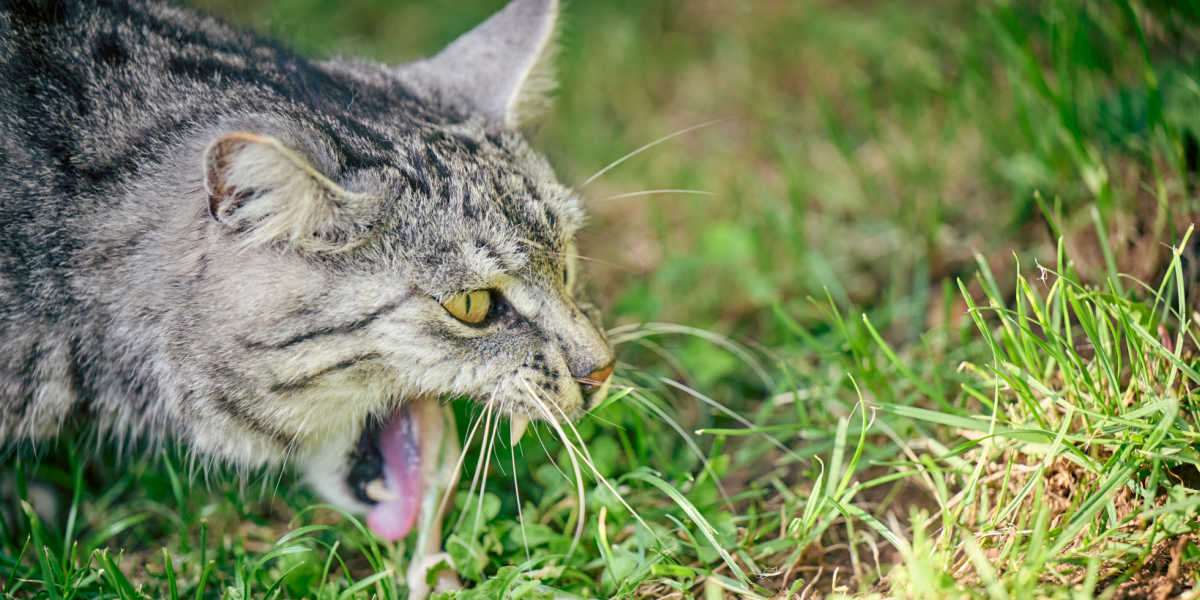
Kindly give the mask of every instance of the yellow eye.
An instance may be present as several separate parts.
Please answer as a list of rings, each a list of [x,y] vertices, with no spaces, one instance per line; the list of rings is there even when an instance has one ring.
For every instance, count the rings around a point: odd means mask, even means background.
[[[443,307],[455,318],[465,323],[472,324],[480,324],[487,316],[491,307],[491,293],[487,290],[476,290],[455,295],[443,303]]]

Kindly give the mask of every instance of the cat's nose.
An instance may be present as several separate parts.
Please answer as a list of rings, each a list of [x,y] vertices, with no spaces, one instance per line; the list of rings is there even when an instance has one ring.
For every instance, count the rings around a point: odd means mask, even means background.
[[[613,373],[615,361],[610,361],[605,365],[592,371],[585,376],[577,378],[585,393],[590,393],[600,388],[606,383]]]

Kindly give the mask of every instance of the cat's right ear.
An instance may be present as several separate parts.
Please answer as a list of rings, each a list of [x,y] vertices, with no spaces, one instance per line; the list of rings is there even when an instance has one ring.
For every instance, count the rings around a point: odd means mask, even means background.
[[[470,111],[482,114],[490,120],[508,127],[517,127],[536,117],[548,107],[550,95],[556,85],[553,66],[556,43],[559,0],[511,0],[508,5],[471,31],[464,34],[432,58],[409,65],[410,72],[435,87],[450,98],[465,104]]]
[[[232,132],[220,136],[209,145],[204,154],[205,184],[208,200],[208,212],[213,219],[239,232],[243,246],[253,246],[273,242],[286,242],[298,248],[315,251],[345,249],[353,245],[366,215],[374,204],[368,196],[348,192],[329,179],[300,154],[274,137],[248,132]]]

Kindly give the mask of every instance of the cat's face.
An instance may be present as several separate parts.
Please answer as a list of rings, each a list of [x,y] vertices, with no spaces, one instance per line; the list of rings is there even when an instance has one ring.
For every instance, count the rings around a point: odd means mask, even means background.
[[[198,408],[193,442],[246,463],[276,462],[293,456],[324,496],[348,508],[367,510],[380,501],[365,490],[370,482],[385,480],[401,488],[404,450],[388,450],[389,434],[401,446],[415,442],[397,433],[405,402],[467,395],[497,415],[559,421],[574,419],[604,392],[614,356],[594,313],[576,294],[574,236],[584,217],[576,195],[559,183],[547,162],[528,147],[507,115],[500,119],[456,84],[460,71],[437,63],[445,54],[397,73],[364,66],[357,75],[374,81],[385,92],[394,86],[425,95],[432,108],[418,118],[399,111],[390,117],[293,113],[253,115],[223,125],[204,149],[205,183],[211,217],[203,226],[204,244],[234,258],[205,264],[204,296],[178,340],[199,396],[214,400]],[[557,6],[551,1],[519,1],[510,6],[525,10]],[[524,58],[525,76],[537,59]],[[514,98],[500,105],[509,110],[518,104]],[[471,57],[464,69],[481,66]]]
[[[347,196],[341,202],[360,207],[332,217],[337,230],[293,233],[239,250],[237,260],[211,267],[209,289],[221,290],[209,303],[212,319],[201,326],[212,381],[221,382],[243,415],[243,425],[282,456],[284,443],[300,458],[316,453],[330,477],[319,486],[335,498],[352,466],[347,458],[369,422],[384,422],[399,403],[415,398],[467,396],[503,414],[558,420],[575,419],[593,400],[614,358],[599,323],[575,292],[577,274],[573,239],[583,217],[577,198],[557,182],[548,165],[513,132],[492,129],[479,120],[427,129],[394,132],[382,152],[404,154],[404,148],[420,148],[394,165],[358,169],[333,166],[340,161],[309,159],[322,151],[305,150],[305,160],[337,186],[327,190],[290,186],[290,177],[306,177],[285,166],[280,184],[233,182],[239,168],[258,175],[277,151],[260,141],[235,138],[220,159],[231,173],[225,185],[242,189],[259,186],[227,211],[219,207],[211,232],[223,244],[256,234],[272,202],[293,203],[299,195]],[[336,142],[305,140],[285,147],[326,146],[336,154]],[[317,240],[311,250],[291,237],[299,235]],[[419,151],[424,171],[408,167]]]
[[[556,182],[548,166],[513,133],[470,138],[460,127],[456,137],[434,145],[427,158],[441,163],[450,176],[433,182],[428,195],[397,213],[402,216],[361,249],[375,268],[378,256],[396,256],[396,271],[403,270],[411,291],[395,319],[380,321],[376,338],[388,360],[400,366],[405,388],[436,395],[467,395],[507,412],[541,418],[547,410],[556,418],[573,418],[588,405],[590,394],[585,394],[589,376],[611,365],[612,355],[599,324],[592,321],[575,291],[576,265],[573,239],[583,217],[576,196]]]

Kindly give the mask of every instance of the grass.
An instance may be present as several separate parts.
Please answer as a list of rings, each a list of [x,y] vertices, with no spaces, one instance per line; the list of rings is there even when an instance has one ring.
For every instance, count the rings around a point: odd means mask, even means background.
[[[455,598],[647,597],[748,598],[845,596],[1022,598],[1169,597],[1188,592],[1200,567],[1200,386],[1196,172],[1200,157],[1200,6],[1193,2],[908,3],[623,1],[568,3],[557,108],[532,135],[568,182],[578,183],[646,141],[717,119],[626,161],[586,188],[593,221],[582,241],[590,282],[607,302],[621,363],[619,392],[576,426],[591,465],[580,465],[587,511],[582,520],[568,448],[543,424],[512,449],[500,434],[481,495],[466,491],[481,450],[474,444],[445,543],[467,588]],[[192,473],[176,448],[151,457],[119,457],[81,432],[4,467],[21,499],[59,489],[60,509],[46,520],[25,504],[11,504],[0,531],[0,590],[13,597],[80,598],[401,598],[405,548],[374,541],[356,520],[323,507],[288,474]],[[316,55],[342,51],[396,62],[432,51],[500,4],[465,0],[448,12],[435,3],[206,0],[206,8],[267,30]],[[697,190],[711,194],[625,195],[658,188]],[[460,424],[476,413],[460,402]]]

